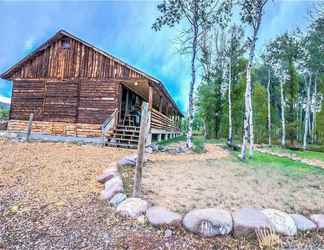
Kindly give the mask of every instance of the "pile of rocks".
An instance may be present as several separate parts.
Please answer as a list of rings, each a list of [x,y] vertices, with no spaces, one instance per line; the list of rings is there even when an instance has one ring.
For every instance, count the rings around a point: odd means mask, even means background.
[[[214,208],[198,209],[192,210],[183,216],[166,208],[158,206],[152,206],[145,200],[138,198],[128,198],[124,193],[123,182],[118,170],[125,166],[136,166],[136,156],[128,156],[113,164],[100,175],[97,177],[97,181],[104,184],[105,188],[101,193],[101,199],[108,200],[115,207],[117,207],[117,212],[122,216],[145,221],[145,217],[150,224],[157,227],[164,226],[182,226],[190,232],[206,237],[232,234],[236,237],[255,237],[255,231],[262,229],[271,229],[275,232],[287,236],[293,236],[300,232],[319,230],[324,230],[324,214],[313,214],[308,218],[300,214],[290,214],[274,209],[266,209],[244,208],[231,212],[227,210]]]
[[[181,145],[172,146],[164,146],[155,144],[151,144],[147,146],[146,145],[145,152],[151,154],[149,153],[158,152],[165,152],[171,154],[181,154],[185,153],[189,151],[185,144]]]

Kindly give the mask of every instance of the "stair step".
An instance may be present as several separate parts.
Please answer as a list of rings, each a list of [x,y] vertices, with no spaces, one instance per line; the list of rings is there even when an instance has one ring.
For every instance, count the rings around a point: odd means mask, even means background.
[[[134,126],[129,126],[121,125],[117,125],[117,129],[130,130],[140,131],[140,127]]]
[[[114,135],[115,133],[120,134],[127,134],[132,133],[136,135],[139,135],[139,131],[134,130],[130,130],[118,129],[118,128],[114,130]]]
[[[124,138],[137,139],[139,139],[139,135],[125,134],[119,133],[115,133],[110,136],[117,138],[122,138],[120,137]]]
[[[119,138],[111,138],[113,139],[117,141],[118,142],[120,142],[125,143],[123,142],[130,144],[138,144],[138,140],[127,139]]]
[[[107,141],[106,146],[117,147],[125,148],[136,149],[137,147],[137,145],[135,144],[130,144],[118,143],[114,143],[108,142]]]
[[[107,140],[106,146],[116,147],[127,148],[132,148],[136,149],[138,144],[139,139],[140,127],[136,126],[118,124],[117,126],[110,134],[106,136]]]
[[[138,140],[136,139],[119,138],[114,137],[110,137],[106,139],[108,139],[108,142],[115,142],[119,143],[119,142],[131,144],[138,144]]]

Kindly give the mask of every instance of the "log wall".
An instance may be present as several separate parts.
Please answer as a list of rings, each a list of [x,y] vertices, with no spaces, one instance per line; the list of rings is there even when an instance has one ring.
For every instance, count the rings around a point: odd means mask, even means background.
[[[99,124],[72,123],[60,122],[51,122],[37,121],[33,121],[32,126],[32,132],[53,135],[65,135],[69,136],[92,137],[97,137],[101,136],[101,128]],[[10,132],[26,132],[27,130],[28,121],[22,120],[9,120],[7,130]]]
[[[13,84],[12,102],[11,106],[10,119],[17,120],[28,120],[30,113],[34,113],[34,120],[39,121],[68,122],[73,123],[80,123],[101,124],[119,105],[119,83],[112,81],[71,80],[64,81],[54,80],[15,80]]]

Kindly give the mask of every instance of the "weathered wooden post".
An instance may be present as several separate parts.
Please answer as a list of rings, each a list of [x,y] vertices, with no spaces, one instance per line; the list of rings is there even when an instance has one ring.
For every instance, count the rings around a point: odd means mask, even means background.
[[[32,129],[33,113],[31,113],[29,117],[28,125],[27,129],[26,140],[28,142],[30,141],[30,137]]]
[[[147,134],[146,145],[150,145],[152,142],[152,135],[150,126],[151,124],[151,117],[153,106],[153,99],[154,91],[152,85],[149,85],[149,91],[148,108],[148,115],[147,130]]]
[[[147,131],[148,121],[148,103],[144,102],[142,105],[141,120],[140,127],[140,131],[138,147],[137,159],[135,172],[134,183],[133,193],[133,197],[139,197],[141,193],[142,168],[144,163],[144,156],[145,146],[146,142],[145,141],[148,130]]]

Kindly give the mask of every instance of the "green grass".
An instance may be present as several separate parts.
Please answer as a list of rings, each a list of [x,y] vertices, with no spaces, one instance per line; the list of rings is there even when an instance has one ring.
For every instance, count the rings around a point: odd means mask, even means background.
[[[197,153],[201,153],[205,152],[204,145],[204,137],[202,136],[194,136],[193,139],[193,151]],[[167,140],[163,140],[163,141],[156,143],[159,145],[168,145],[173,143],[182,142],[186,141],[186,136],[184,135],[183,135]]]
[[[311,166],[297,161],[292,160],[286,157],[281,157],[273,156],[268,154],[257,152],[254,153],[254,158],[252,159],[248,159],[245,161],[239,161],[245,165],[247,165],[260,168],[261,167],[272,167],[277,168],[281,171],[287,176],[302,176],[309,173],[316,174],[324,175],[324,170],[318,167]],[[237,158],[239,153],[235,152],[235,156],[236,154]]]
[[[181,142],[186,140],[186,136],[184,135],[182,135],[171,139],[165,140],[163,140],[159,142],[156,143],[159,145],[168,145],[174,143]]]
[[[308,150],[304,151],[300,151],[283,148],[279,146],[274,146],[270,149],[274,152],[276,152],[291,153],[303,158],[308,159],[317,159],[323,161],[324,161],[324,154],[323,152],[311,151]]]
[[[310,151],[297,151],[296,154],[301,157],[309,159],[317,159],[323,161],[324,161],[324,153],[320,152]]]

